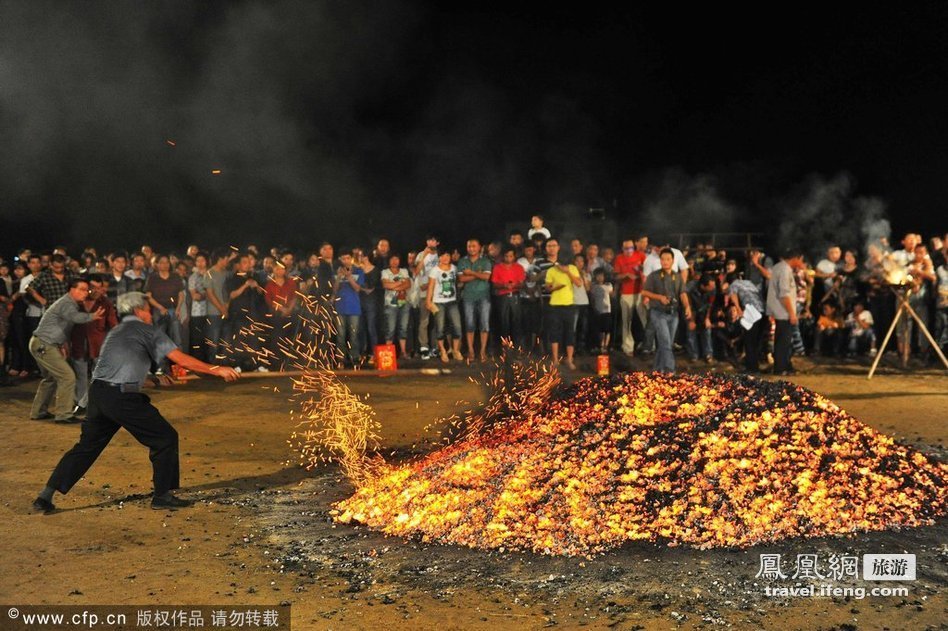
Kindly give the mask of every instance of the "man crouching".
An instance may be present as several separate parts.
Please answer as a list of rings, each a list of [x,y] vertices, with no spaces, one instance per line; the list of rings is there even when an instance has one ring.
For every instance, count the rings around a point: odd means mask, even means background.
[[[165,333],[152,326],[151,309],[146,296],[139,292],[129,292],[118,297],[117,306],[121,323],[109,333],[100,351],[100,357],[93,372],[86,418],[82,423],[80,441],[64,455],[50,477],[46,486],[33,503],[33,509],[46,513],[55,510],[52,500],[54,492],[67,493],[92,465],[119,429],[123,427],[149,449],[153,470],[154,495],[151,504],[153,509],[174,509],[189,506],[191,502],[177,498],[170,491],[179,488],[178,434],[141,391],[152,363],[158,364],[165,358],[191,371],[218,376],[227,381],[238,380],[239,374],[231,368],[206,364],[182,352]]]

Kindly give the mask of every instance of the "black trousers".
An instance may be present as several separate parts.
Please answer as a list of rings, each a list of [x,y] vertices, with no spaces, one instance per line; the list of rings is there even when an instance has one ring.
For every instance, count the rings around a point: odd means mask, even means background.
[[[774,350],[774,372],[779,373],[793,370],[791,359],[793,351],[792,337],[793,333],[793,327],[788,320],[783,320],[775,319]]]
[[[752,372],[759,370],[759,364],[764,342],[769,331],[769,319],[765,316],[763,316],[752,325],[751,329],[745,332],[743,337],[745,354],[745,369]]]
[[[499,322],[498,330],[501,338],[506,337],[516,344],[520,339],[521,335],[520,316],[520,300],[519,296],[496,296],[494,301],[497,308],[491,312],[497,311]]]
[[[80,441],[64,455],[46,484],[65,495],[92,465],[119,429],[123,427],[141,443],[149,448],[153,471],[154,495],[161,495],[170,490],[179,488],[178,433],[151,403],[149,397],[140,393],[122,393],[118,387],[95,380],[90,387],[86,421],[82,423]]]

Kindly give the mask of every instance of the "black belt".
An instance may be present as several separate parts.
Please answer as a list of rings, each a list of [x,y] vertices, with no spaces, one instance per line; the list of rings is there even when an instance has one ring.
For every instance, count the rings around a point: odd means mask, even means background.
[[[140,383],[136,382],[118,383],[114,383],[98,379],[94,379],[92,384],[98,384],[118,389],[124,393],[136,393],[140,392],[142,387]]]

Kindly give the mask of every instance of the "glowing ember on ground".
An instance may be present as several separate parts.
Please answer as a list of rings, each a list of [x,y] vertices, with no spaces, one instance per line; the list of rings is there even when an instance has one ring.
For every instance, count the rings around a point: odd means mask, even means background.
[[[701,547],[744,546],[796,536],[815,536],[927,524],[945,512],[948,468],[858,422],[825,398],[792,384],[737,377],[632,373],[608,378],[584,379],[529,405],[510,405],[507,418],[494,418],[456,443],[405,466],[382,465],[358,483],[355,495],[335,506],[338,522],[360,522],[389,534],[482,548],[522,549],[551,554],[591,554],[634,540],[650,540]]]

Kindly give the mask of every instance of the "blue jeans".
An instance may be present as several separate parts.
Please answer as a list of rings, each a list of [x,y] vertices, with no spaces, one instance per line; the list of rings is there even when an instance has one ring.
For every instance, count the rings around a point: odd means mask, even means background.
[[[447,303],[437,303],[438,312],[434,314],[435,326],[434,340],[440,340],[445,338],[445,323],[446,317],[449,321],[451,326],[453,337],[460,338],[462,334],[461,327],[461,320],[457,302],[451,302]]]
[[[695,330],[688,329],[686,337],[686,347],[689,358],[693,360],[700,358],[706,359],[713,357],[713,353],[711,329],[700,327]]]
[[[385,341],[389,343],[394,341],[407,339],[408,334],[409,306],[407,303],[399,307],[386,305],[384,309],[385,313]]]
[[[206,325],[204,331],[207,347],[207,361],[210,363],[215,363],[219,345],[222,337],[223,327],[223,320],[221,315],[210,315],[206,317]]]
[[[936,311],[934,336],[940,348],[943,347],[948,343],[948,308],[942,307]]]
[[[675,362],[673,346],[679,318],[677,312],[667,313],[654,307],[649,313],[649,322],[653,327],[656,343],[656,349],[653,367],[653,371],[664,372],[675,372]]]
[[[489,296],[477,299],[462,299],[464,318],[464,324],[466,332],[472,333],[478,330],[482,332],[489,332],[490,328],[490,314],[491,306]]]
[[[176,345],[181,346],[180,325],[174,310],[170,309],[163,315],[156,309],[152,309],[153,326],[157,329],[165,333]],[[159,368],[167,373],[171,364],[167,358],[160,358],[158,362]]]
[[[336,342],[338,350],[343,356],[348,355],[353,364],[357,363],[360,357],[359,342],[359,330],[361,315],[345,315],[339,314],[337,323]]]
[[[368,345],[367,350],[368,354],[373,354],[375,349],[379,342],[378,335],[378,316],[379,306],[378,301],[373,295],[363,299],[361,304],[362,310],[359,344],[358,344],[360,352],[363,346]]]

